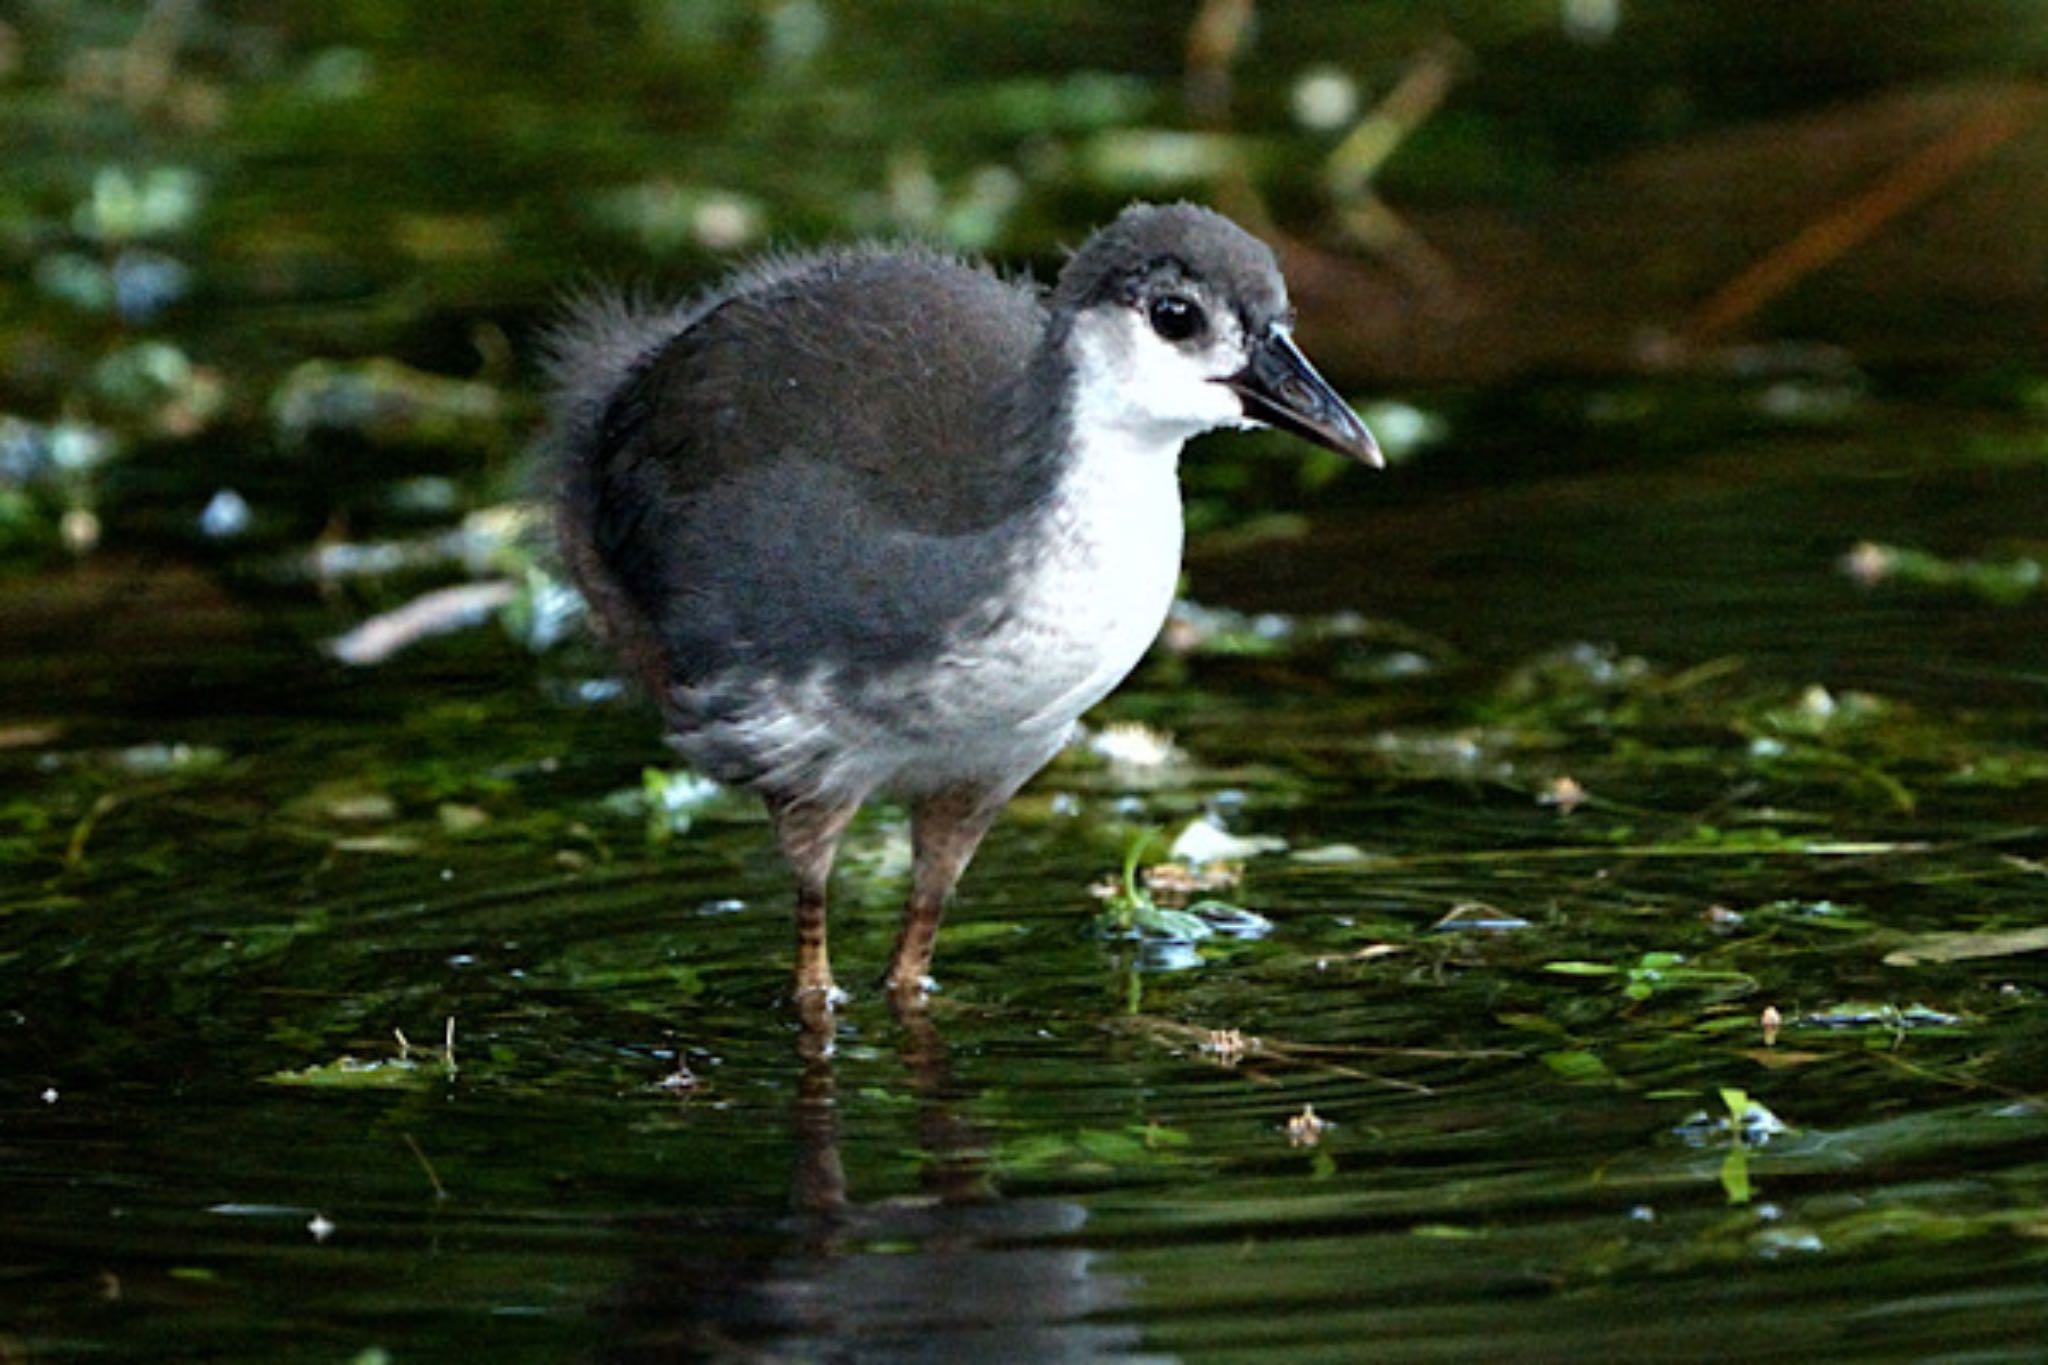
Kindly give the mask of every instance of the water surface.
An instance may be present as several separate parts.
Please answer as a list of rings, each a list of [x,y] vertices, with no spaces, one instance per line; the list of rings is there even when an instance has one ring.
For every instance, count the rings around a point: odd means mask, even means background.
[[[854,996],[822,1050],[779,999],[791,952],[785,886],[762,821],[743,801],[716,802],[663,839],[622,799],[663,756],[637,703],[569,701],[598,658],[574,648],[536,659],[492,629],[432,642],[377,670],[342,670],[315,647],[360,611],[276,587],[254,565],[116,556],[5,589],[0,823],[0,1356],[131,1357],[830,1360],[2041,1359],[2048,1319],[2041,953],[2048,742],[2042,599],[1849,580],[1835,563],[1859,539],[1997,559],[2037,547],[2048,483],[2024,419],[1904,402],[1828,428],[1749,431],[1631,462],[1542,460],[1481,484],[1444,463],[1338,489],[1314,503],[1306,536],[1198,540],[1190,586],[1206,602],[1300,613],[1295,640],[1155,657],[1095,720],[1139,719],[1175,735],[1186,761],[1148,774],[1067,759],[1037,781],[986,845],[939,944],[943,990],[923,1016],[898,1017],[873,987],[893,929],[901,812],[865,816],[841,865],[833,949]],[[1139,944],[1091,930],[1100,882],[1145,828],[1171,835],[1204,810],[1234,833],[1279,839],[1225,896],[1271,922],[1264,936]],[[1759,1103],[1739,1141],[1726,1124],[1735,1090]],[[1983,460],[1927,457],[1966,437]]]

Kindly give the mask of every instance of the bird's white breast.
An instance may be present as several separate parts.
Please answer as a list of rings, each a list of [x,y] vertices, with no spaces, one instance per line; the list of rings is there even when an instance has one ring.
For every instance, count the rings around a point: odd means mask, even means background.
[[[1034,711],[1019,722],[1026,727],[1065,726],[1106,694],[1135,666],[1158,633],[1171,604],[1180,569],[1184,523],[1176,473],[1180,441],[1136,443],[1118,433],[1106,433],[1078,444],[1072,467],[1056,493],[1028,555],[1012,611],[1018,647],[1019,698],[1037,702]]]

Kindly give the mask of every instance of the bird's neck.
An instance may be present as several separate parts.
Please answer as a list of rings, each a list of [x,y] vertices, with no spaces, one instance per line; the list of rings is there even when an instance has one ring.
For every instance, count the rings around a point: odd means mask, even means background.
[[[1028,452],[1025,463],[1050,475],[1047,488],[1081,477],[1098,479],[1108,472],[1138,478],[1138,470],[1149,470],[1152,480],[1172,479],[1184,441],[1209,425],[1158,413],[1132,385],[1143,380],[1118,363],[1100,331],[1077,325],[1075,318],[1056,315],[1018,382],[1017,401],[1004,405],[1012,448]]]

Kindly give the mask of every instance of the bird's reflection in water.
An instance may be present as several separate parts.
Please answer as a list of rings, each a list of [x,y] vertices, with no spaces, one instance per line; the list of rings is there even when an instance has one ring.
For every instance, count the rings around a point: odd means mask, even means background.
[[[1172,1357],[1141,1352],[1139,1328],[1114,1320],[1129,1298],[1130,1278],[1103,1272],[1096,1251],[1070,1244],[1089,1216],[1081,1204],[1057,1199],[1003,1200],[996,1191],[982,1136],[960,1111],[970,1096],[955,1079],[944,1039],[922,1003],[895,1008],[897,1054],[915,1097],[922,1191],[918,1196],[863,1204],[848,1186],[841,1154],[833,1019],[827,1007],[803,1012],[797,1047],[800,1076],[792,1114],[796,1146],[791,1223],[766,1247],[759,1228],[731,1239],[729,1253],[668,1262],[659,1280],[636,1282],[622,1324],[628,1334],[609,1358],[757,1361],[1052,1363],[1106,1360],[1164,1362]]]

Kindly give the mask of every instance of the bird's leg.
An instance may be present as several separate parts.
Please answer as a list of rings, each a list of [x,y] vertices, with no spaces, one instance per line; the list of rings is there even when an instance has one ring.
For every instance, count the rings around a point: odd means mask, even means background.
[[[1010,793],[955,787],[920,800],[913,810],[914,879],[886,979],[887,988],[899,999],[918,999],[926,991],[935,939],[948,896]]]
[[[839,840],[858,807],[858,803],[832,804],[813,800],[768,798],[767,807],[782,850],[796,878],[795,918],[797,945],[794,992],[800,1006],[829,1006],[835,994],[827,946],[827,887]]]

